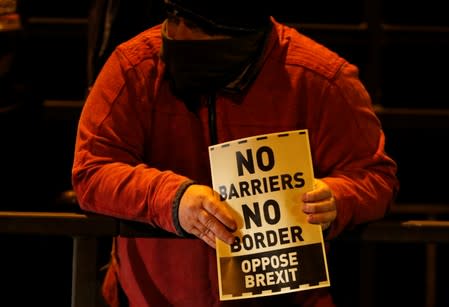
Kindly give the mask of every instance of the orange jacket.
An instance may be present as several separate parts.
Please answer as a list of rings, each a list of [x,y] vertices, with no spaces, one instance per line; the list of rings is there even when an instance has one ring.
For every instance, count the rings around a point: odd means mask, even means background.
[[[182,102],[173,96],[163,75],[164,66],[159,57],[161,45],[160,26],[156,26],[119,46],[111,56],[100,73],[85,104],[79,123],[72,177],[74,189],[82,209],[121,218],[139,221],[176,233],[172,210],[174,200],[180,187],[190,180],[211,185],[208,149],[210,144],[208,110],[205,98],[196,114],[190,112]],[[370,98],[358,77],[358,69],[336,54],[294,30],[273,20],[274,26],[270,37],[265,61],[258,77],[245,94],[218,94],[216,101],[216,129],[219,143],[255,135],[308,128],[315,176],[324,180],[331,188],[337,203],[337,218],[327,233],[327,239],[331,239],[346,229],[362,223],[383,217],[397,190],[396,163],[384,153],[384,136],[378,119],[373,111]],[[287,295],[222,302],[218,299],[217,273],[215,251],[198,239],[181,239],[124,238],[118,237],[115,263],[111,267],[104,288],[106,297],[112,294],[115,275],[129,297],[131,305],[140,307],[151,306],[209,307],[214,306],[285,306],[293,302],[301,302],[302,306],[333,306],[326,289],[309,290]]]

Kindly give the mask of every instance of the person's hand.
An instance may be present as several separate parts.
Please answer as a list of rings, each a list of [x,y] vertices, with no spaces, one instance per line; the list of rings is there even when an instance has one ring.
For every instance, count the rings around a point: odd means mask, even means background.
[[[215,248],[215,239],[216,237],[229,244],[233,243],[235,239],[232,232],[236,230],[237,226],[236,222],[233,217],[231,210],[226,203],[220,201],[220,197],[218,193],[214,191],[208,186],[194,184],[188,187],[181,198],[179,208],[179,221],[182,228],[187,232],[192,234],[206,242],[210,246]]]
[[[303,195],[303,211],[307,216],[307,221],[312,224],[321,224],[323,230],[326,230],[335,219],[337,215],[336,203],[331,190],[327,184],[321,180],[315,178],[314,182],[314,186],[313,190],[308,192]]]

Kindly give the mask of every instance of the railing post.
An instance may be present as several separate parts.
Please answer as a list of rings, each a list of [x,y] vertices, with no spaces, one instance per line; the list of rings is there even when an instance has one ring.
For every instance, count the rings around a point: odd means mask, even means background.
[[[72,276],[72,288],[71,307],[97,307],[98,305],[97,268],[97,237],[74,236],[73,241]]]

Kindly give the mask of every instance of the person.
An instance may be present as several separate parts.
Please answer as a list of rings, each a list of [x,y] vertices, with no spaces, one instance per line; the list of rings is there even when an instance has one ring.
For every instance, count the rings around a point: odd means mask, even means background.
[[[258,1],[165,0],[167,18],[118,46],[109,57],[92,86],[79,119],[72,173],[73,186],[81,209],[122,219],[136,221],[173,233],[176,238],[116,238],[109,268],[103,284],[103,293],[110,306],[121,306],[120,292],[129,306],[193,306],[200,307],[225,306],[335,306],[328,287],[264,297],[225,301],[219,300],[215,245],[216,238],[232,245],[236,223],[227,205],[212,188],[208,152],[209,145],[256,135],[300,129],[308,129],[316,183],[313,190],[304,195],[302,210],[310,223],[321,224],[326,242],[357,225],[383,218],[400,187],[396,176],[397,164],[384,150],[385,135],[373,109],[369,94],[358,77],[358,68],[331,50],[279,21],[270,14],[270,8]]]
[[[87,69],[87,86],[88,90],[93,83],[97,75],[107,58],[119,43],[126,40],[144,30],[150,25],[158,24],[164,18],[163,9],[163,2],[159,1],[143,0],[136,0],[131,2],[116,0],[93,0],[90,4],[88,12]],[[127,17],[132,16],[132,18]]]

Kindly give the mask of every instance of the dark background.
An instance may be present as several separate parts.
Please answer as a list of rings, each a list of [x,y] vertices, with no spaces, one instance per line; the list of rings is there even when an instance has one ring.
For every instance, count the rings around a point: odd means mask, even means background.
[[[449,122],[449,21],[444,1],[430,0],[424,2],[364,0],[330,1],[283,1],[276,1],[274,16],[280,21],[284,21],[334,50],[360,68],[360,76],[370,93],[383,121],[387,139],[386,149],[398,163],[401,190],[397,200],[398,205],[449,204],[447,193]],[[93,4],[101,5],[101,1],[65,1],[36,0],[21,2],[25,28],[18,41],[18,54],[15,65],[19,96],[26,106],[25,110],[1,118],[2,157],[1,210],[68,211],[77,209],[67,204],[61,196],[71,188],[70,177],[77,118],[91,80],[105,59],[95,56],[101,31],[94,23],[103,17],[94,13]],[[339,306],[358,306],[365,292],[361,291],[361,285],[368,283],[374,296],[370,297],[373,306],[426,306],[426,277],[429,271],[429,245],[419,244],[371,244],[367,250],[361,243],[333,243],[329,264],[332,288]],[[0,306],[10,307],[35,305],[50,306],[70,306],[72,251],[72,238],[58,237],[0,235]],[[119,14],[113,26],[108,52],[119,42],[160,21],[163,17],[160,4],[155,1],[121,1]],[[447,280],[449,252],[447,245],[430,246],[436,253],[432,263],[436,266],[435,307],[449,306],[449,284]],[[104,246],[103,265],[107,260],[109,239],[105,237]],[[423,216],[396,215],[391,217],[406,219]],[[367,281],[362,273],[368,269],[373,273]],[[449,217],[441,215],[433,218],[444,219]]]

